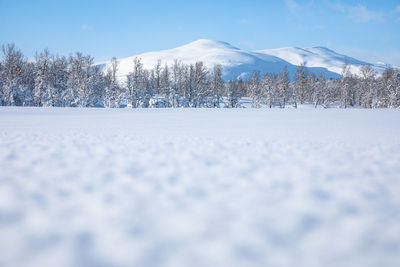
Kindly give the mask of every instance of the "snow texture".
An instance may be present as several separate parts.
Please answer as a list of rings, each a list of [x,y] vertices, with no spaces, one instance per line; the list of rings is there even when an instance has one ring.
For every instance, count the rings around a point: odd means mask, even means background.
[[[377,110],[339,109],[317,110],[304,108],[300,110],[260,109],[134,109],[10,108],[1,107],[0,115],[0,266],[174,266],[302,266],[306,267],[353,266],[400,266],[400,110]]]

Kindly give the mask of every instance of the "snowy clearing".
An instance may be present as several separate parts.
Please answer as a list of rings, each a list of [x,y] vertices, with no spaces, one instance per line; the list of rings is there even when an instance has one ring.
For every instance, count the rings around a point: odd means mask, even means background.
[[[350,266],[400,266],[400,110],[330,109],[326,110],[234,109],[134,109],[6,108],[0,107],[0,266],[230,266],[302,266],[309,267]]]

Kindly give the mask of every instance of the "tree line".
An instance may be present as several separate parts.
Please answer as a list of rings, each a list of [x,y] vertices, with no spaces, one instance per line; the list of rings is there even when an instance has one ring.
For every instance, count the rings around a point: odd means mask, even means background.
[[[297,108],[298,105],[309,104],[326,108],[331,107],[400,108],[400,70],[389,67],[379,76],[370,65],[363,66],[359,75],[353,75],[350,71],[350,66],[346,61],[339,79],[325,78],[322,74],[318,76],[309,73],[304,65],[299,66],[294,79],[290,79],[286,66],[280,73],[268,73],[263,75],[255,70],[248,80],[238,79],[223,81],[223,68],[217,64],[211,69],[207,69],[202,62],[186,65],[177,60],[169,66],[158,61],[153,69],[145,69],[140,59],[135,57],[132,71],[127,75],[124,84],[118,83],[118,60],[113,58],[109,67],[104,71],[100,65],[95,65],[93,57],[78,52],[68,57],[53,55],[47,50],[36,54],[34,61],[29,62],[13,43],[2,47],[3,56],[0,62],[0,106],[42,106],[65,107],[125,107],[139,108],[162,107],[203,107],[214,108],[227,107],[234,108],[243,106],[242,99],[246,97],[251,99],[251,106],[255,108],[266,107],[277,107],[284,108],[290,106]]]

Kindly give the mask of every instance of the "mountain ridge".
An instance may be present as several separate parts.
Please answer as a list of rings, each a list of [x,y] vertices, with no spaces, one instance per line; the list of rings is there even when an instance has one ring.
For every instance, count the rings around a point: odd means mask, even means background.
[[[276,73],[281,71],[286,66],[292,80],[296,71],[300,64],[304,63],[310,73],[318,75],[321,73],[328,78],[339,78],[345,60],[346,58],[351,66],[350,71],[355,74],[359,74],[360,70],[363,65],[371,65],[377,73],[382,73],[384,69],[383,65],[372,64],[344,55],[338,53],[326,47],[321,46],[307,47],[286,47],[271,49],[256,50],[254,51],[242,49],[223,41],[204,39],[200,39],[184,45],[169,49],[157,51],[152,51],[124,58],[118,59],[119,64],[117,75],[120,81],[124,81],[126,77],[133,69],[133,59],[136,57],[140,58],[145,69],[150,69],[154,67],[159,59],[163,64],[172,65],[174,60],[178,60],[185,64],[192,64],[198,61],[202,61],[207,68],[211,68],[216,64],[220,64],[223,68],[223,78],[226,80],[240,78],[244,79],[249,78],[254,70],[260,71],[261,74],[268,73]],[[110,60],[99,64],[105,72],[110,65]]]

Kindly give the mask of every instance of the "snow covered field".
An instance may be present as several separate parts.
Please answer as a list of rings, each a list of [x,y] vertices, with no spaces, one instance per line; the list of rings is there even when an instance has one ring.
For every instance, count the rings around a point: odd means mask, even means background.
[[[309,267],[350,266],[400,266],[400,110],[330,109],[326,110],[234,109],[116,109],[6,108],[0,109],[0,266],[210,266],[300,266]]]

